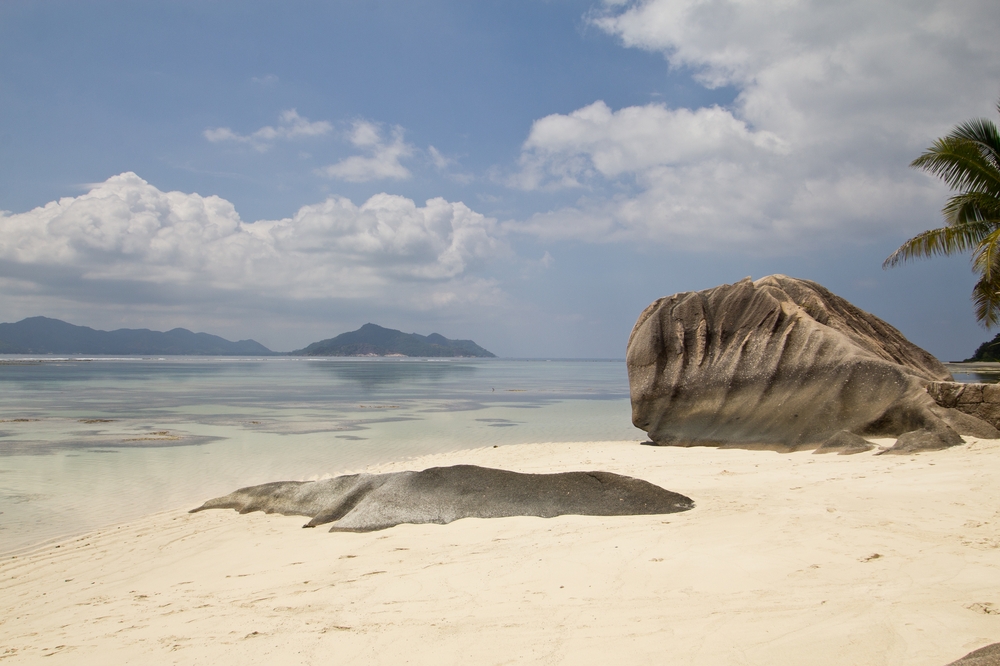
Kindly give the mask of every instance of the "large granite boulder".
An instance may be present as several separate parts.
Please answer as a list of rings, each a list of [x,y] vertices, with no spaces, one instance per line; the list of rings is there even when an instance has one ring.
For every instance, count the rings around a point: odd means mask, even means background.
[[[749,279],[699,292],[681,293],[655,301],[640,315],[628,342],[627,359],[634,424],[648,433],[655,444],[760,446],[791,450],[814,448],[835,437],[843,441],[843,431],[863,436],[900,436],[892,453],[942,448],[962,443],[960,433],[992,438],[1000,435],[995,428],[972,416],[939,406],[925,391],[929,383],[953,379],[944,366],[932,355],[909,342],[899,331],[814,282],[775,275],[753,281]]]
[[[689,510],[695,505],[691,499],[642,480],[607,472],[571,472],[551,474],[527,474],[469,465],[459,465],[376,475],[358,474],[311,482],[276,482],[240,489],[226,496],[210,500],[191,512],[217,508],[231,508],[243,513],[258,511],[312,517],[305,527],[332,524],[330,531],[364,532],[383,529],[403,523],[448,523],[466,517],[488,518],[518,516],[552,517],[566,514],[608,516],[665,514]]]

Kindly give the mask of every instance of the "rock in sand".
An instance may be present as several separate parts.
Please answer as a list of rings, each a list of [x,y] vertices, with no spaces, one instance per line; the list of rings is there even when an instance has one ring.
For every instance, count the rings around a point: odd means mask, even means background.
[[[365,532],[383,529],[403,523],[448,523],[466,517],[489,518],[519,516],[551,517],[568,514],[603,516],[665,514],[689,510],[695,505],[691,499],[642,480],[606,472],[571,472],[551,474],[527,474],[470,465],[457,465],[423,470],[381,474],[357,474],[310,482],[276,482],[240,489],[226,496],[210,500],[192,511],[232,508],[244,513],[255,511],[312,517],[305,527],[331,524],[331,531]]]
[[[814,449],[832,439],[829,447],[844,450],[844,432],[862,437],[902,437],[890,453],[940,449],[963,443],[960,434],[1000,437],[998,430],[977,418],[938,405],[926,392],[928,383],[952,380],[949,372],[935,357],[913,344],[886,322],[852,305],[815,282],[775,275],[696,292],[680,293],[655,301],[640,315],[628,342],[627,361],[634,423],[659,445],[716,445],[776,448],[780,450]],[[849,448],[862,449],[855,439]]]
[[[948,666],[1000,666],[1000,643],[993,643],[970,653],[962,658],[947,665]]]

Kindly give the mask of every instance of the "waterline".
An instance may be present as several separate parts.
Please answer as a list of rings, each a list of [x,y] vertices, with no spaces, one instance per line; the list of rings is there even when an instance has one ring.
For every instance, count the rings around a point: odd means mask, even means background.
[[[8,356],[0,366],[0,552],[11,552],[46,540],[77,534],[163,510],[196,504],[241,486],[276,480],[319,478],[381,462],[465,448],[550,441],[639,440],[645,436],[631,425],[625,364],[621,361],[551,361],[374,359],[226,358],[176,357],[165,358],[27,359]]]

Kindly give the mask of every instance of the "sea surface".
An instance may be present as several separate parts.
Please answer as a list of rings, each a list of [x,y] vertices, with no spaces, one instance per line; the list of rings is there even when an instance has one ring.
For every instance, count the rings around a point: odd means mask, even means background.
[[[75,358],[0,356],[0,553],[7,554],[168,509],[193,507],[240,487],[279,480],[307,480],[359,470],[370,464],[459,449],[541,442],[645,439],[645,434],[631,425],[625,361],[465,359],[348,359],[179,357]]]
[[[1000,382],[1000,363],[992,362],[956,362],[952,363],[944,363],[945,367],[951,372],[955,381],[965,383],[996,383]]]

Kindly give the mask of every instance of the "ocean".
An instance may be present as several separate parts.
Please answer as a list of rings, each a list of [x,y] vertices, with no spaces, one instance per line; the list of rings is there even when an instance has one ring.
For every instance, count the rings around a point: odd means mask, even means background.
[[[0,356],[0,553],[9,554],[167,509],[191,507],[244,486],[279,480],[307,480],[361,469],[370,464],[465,448],[541,442],[645,439],[645,434],[631,425],[625,361],[519,360],[494,359],[133,357],[67,358]]]

